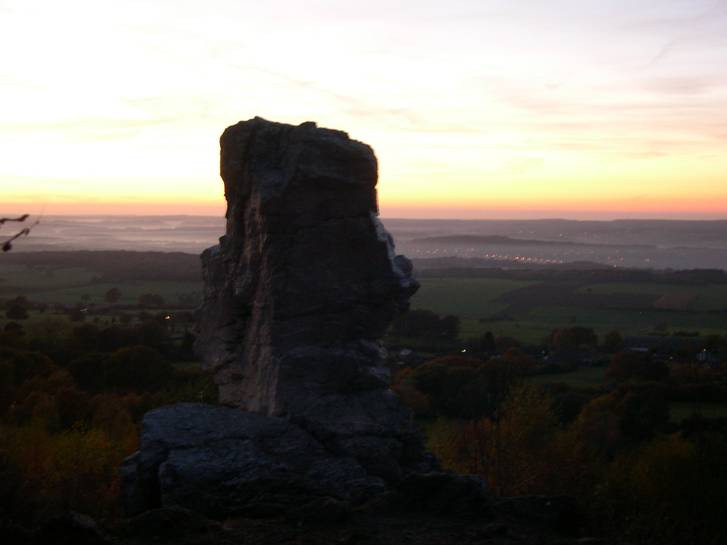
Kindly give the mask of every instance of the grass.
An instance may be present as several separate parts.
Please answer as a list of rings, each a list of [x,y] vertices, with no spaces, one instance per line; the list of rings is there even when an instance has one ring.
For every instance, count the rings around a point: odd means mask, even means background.
[[[701,311],[723,310],[727,309],[727,285],[702,285],[692,286],[650,283],[604,283],[580,287],[576,292],[609,295],[651,294],[656,298],[675,298],[674,305],[678,306],[679,299],[683,298],[684,305],[682,310]]]
[[[670,404],[670,417],[673,423],[679,423],[691,416],[698,415],[708,418],[727,418],[727,403],[700,403],[678,402],[674,402]]]
[[[527,382],[531,384],[552,384],[556,383],[565,384],[573,388],[597,388],[603,386],[605,382],[606,367],[582,367],[570,372],[558,374],[552,374],[534,375],[527,378]]]
[[[548,322],[541,322],[525,320],[504,320],[488,321],[482,322],[475,319],[461,319],[460,324],[460,338],[464,340],[469,339],[478,338],[484,333],[488,331],[492,333],[496,337],[510,337],[526,344],[538,344],[550,334],[555,326]]]
[[[421,287],[411,300],[411,308],[416,309],[424,309],[431,310],[439,314],[452,314],[465,318],[477,319],[489,317],[505,308],[506,304],[495,301],[498,297],[513,290],[533,284],[533,282],[493,278],[420,278]]]
[[[169,306],[176,304],[179,296],[194,293],[201,294],[202,286],[200,282],[184,282],[160,281],[97,283],[92,280],[99,275],[93,271],[82,268],[72,268],[50,269],[19,266],[2,266],[0,270],[0,297],[14,297],[21,294],[36,302],[64,304],[105,303],[105,295],[108,290],[115,287],[121,291],[121,298],[118,304],[136,304],[140,295],[150,293],[161,295]]]
[[[616,329],[626,335],[649,335],[660,325],[666,334],[678,331],[697,331],[703,334],[723,334],[727,329],[727,313],[708,312],[727,309],[727,286],[684,286],[654,283],[608,283],[583,285],[494,278],[425,277],[420,279],[421,287],[411,300],[411,308],[431,310],[441,315],[453,314],[460,318],[460,339],[465,340],[478,337],[489,330],[497,337],[508,336],[529,344],[539,344],[553,329],[574,326],[591,327],[600,336]],[[53,269],[3,265],[0,269],[0,299],[24,295],[35,301],[65,304],[105,304],[104,297],[109,288],[117,287],[122,295],[119,304],[126,305],[136,304],[140,295],[150,293],[161,295],[168,306],[177,305],[180,295],[201,294],[201,283],[160,281],[97,283],[92,280],[99,275],[82,267]],[[650,307],[662,298],[684,308],[660,309]],[[619,307],[635,300],[643,301],[644,308],[623,308]],[[603,304],[604,295],[608,304]]]
[[[93,271],[82,268],[65,268],[57,269],[35,268],[11,265],[5,265],[0,268],[0,291],[5,295],[14,290],[18,294],[33,294],[54,289],[88,285],[96,275]]]
[[[104,296],[109,289],[116,287],[121,291],[121,298],[118,304],[136,304],[140,295],[150,293],[161,295],[167,304],[172,305],[176,304],[179,295],[197,292],[201,293],[202,286],[196,282],[158,282],[146,281],[142,283],[103,283],[49,290],[34,293],[33,299],[45,302],[72,304],[82,302],[82,297],[88,296],[88,302],[99,304],[104,304]]]
[[[613,330],[621,331],[625,335],[650,335],[659,326],[665,326],[664,333],[680,331],[697,331],[703,335],[722,334],[727,330],[727,313],[708,312],[727,308],[727,286],[682,286],[653,283],[611,283],[569,287],[553,284],[495,278],[460,278],[442,277],[421,279],[422,286],[411,300],[412,309],[428,309],[442,315],[452,314],[460,317],[460,339],[477,338],[488,330],[496,336],[512,337],[524,343],[540,343],[553,329],[576,326],[591,327],[601,336]],[[614,308],[603,305],[603,297],[599,301],[598,306],[585,304],[568,306],[562,301],[572,289],[574,294],[615,295],[610,301]],[[662,298],[676,304],[687,302],[687,308],[658,309],[648,306]],[[628,304],[633,296],[652,295],[645,299],[645,308],[619,308],[619,304]],[[516,289],[531,287],[531,292],[512,294]],[[510,307],[506,300],[509,294],[512,301],[518,302]],[[501,314],[507,314],[506,319],[497,319]],[[550,298],[544,298],[539,294],[549,294]]]
[[[606,332],[616,329],[632,334],[643,335],[653,331],[657,324],[663,323],[667,325],[666,331],[687,330],[699,331],[705,334],[717,333],[722,334],[727,327],[727,315],[702,312],[644,310],[614,309],[583,309],[568,307],[549,306],[534,308],[529,315],[531,321],[540,322],[546,321],[554,324],[563,325],[592,327],[599,332]]]

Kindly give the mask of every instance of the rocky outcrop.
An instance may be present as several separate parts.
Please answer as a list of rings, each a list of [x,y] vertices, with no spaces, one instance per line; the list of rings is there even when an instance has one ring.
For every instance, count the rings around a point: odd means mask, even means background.
[[[123,469],[125,512],[134,514],[163,505],[178,505],[215,518],[223,518],[232,514],[277,515],[284,512],[294,512],[307,506],[338,502],[342,505],[358,503],[385,490],[383,479],[369,474],[355,458],[334,455],[309,433],[285,419],[265,416],[232,408],[189,403],[165,407],[149,412],[144,417],[140,452],[126,460]]]
[[[205,251],[202,256],[205,291],[197,348],[219,387],[221,403],[291,420],[311,434],[333,452],[356,458],[371,474],[394,481],[410,468],[427,464],[419,436],[412,428],[409,415],[389,388],[381,339],[395,313],[418,288],[409,260],[395,254],[392,239],[377,217],[377,164],[372,149],[339,131],[318,128],[313,122],[294,127],[257,118],[227,128],[221,138],[221,171],[228,205],[226,233],[219,245]]]
[[[307,431],[287,419],[261,415],[238,409],[194,403],[186,403],[156,409],[144,415],[140,451],[127,459],[122,468],[125,513],[135,515],[155,508],[177,506],[217,519],[239,516],[272,516],[303,520],[332,521],[345,519],[354,507],[364,505],[389,512],[400,510],[437,513],[484,514],[489,506],[482,480],[471,476],[457,476],[440,472],[392,474],[390,467],[372,468],[368,463],[379,458],[378,448],[392,448],[387,444],[371,443],[365,438],[354,438],[348,447],[356,456],[331,448]]]
[[[320,511],[318,502],[327,503],[326,512],[339,512],[332,505],[356,505],[380,494],[409,474],[430,471],[434,466],[408,412],[389,388],[381,339],[396,311],[404,307],[417,288],[408,259],[395,255],[393,241],[377,217],[377,165],[372,149],[339,131],[318,128],[313,122],[291,127],[257,118],[229,127],[221,136],[221,170],[228,205],[226,232],[218,245],[202,253],[205,296],[201,311],[197,349],[218,386],[222,407],[192,404],[162,408],[144,416],[140,452],[128,459],[123,467],[124,497],[129,514],[160,506],[178,505],[214,516],[268,509]]]
[[[264,414],[299,416],[333,395],[386,389],[380,341],[396,310],[405,305],[418,286],[411,276],[411,263],[394,252],[392,240],[377,217],[377,163],[372,149],[339,131],[318,128],[313,122],[294,127],[257,118],[227,128],[221,138],[221,171],[228,205],[226,233],[219,245],[205,251],[202,256],[205,285],[198,349],[219,387],[221,402]]]

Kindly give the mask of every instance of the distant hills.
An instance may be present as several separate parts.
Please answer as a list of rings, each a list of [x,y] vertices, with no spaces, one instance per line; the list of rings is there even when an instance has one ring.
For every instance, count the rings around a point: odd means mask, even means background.
[[[579,262],[598,263],[608,266],[654,269],[727,269],[727,221],[620,220],[616,221],[530,220],[436,220],[383,218],[383,222],[394,238],[398,252],[415,259],[449,257],[488,260],[490,266],[530,266],[562,264],[577,268]],[[199,253],[216,243],[225,230],[224,217],[180,216],[45,216],[30,236],[18,241],[15,252],[87,250],[114,250]],[[120,264],[126,274],[134,274],[132,269]]]
[[[445,235],[443,236],[432,236],[416,238],[409,240],[406,244],[413,245],[440,246],[460,245],[469,246],[569,246],[592,247],[613,246],[606,244],[577,242],[561,240],[521,239],[498,235]],[[646,247],[649,245],[628,244],[617,246],[633,248]]]

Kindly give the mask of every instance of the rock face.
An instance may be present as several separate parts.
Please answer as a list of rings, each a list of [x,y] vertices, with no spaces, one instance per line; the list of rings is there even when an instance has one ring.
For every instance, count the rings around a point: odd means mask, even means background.
[[[334,500],[346,504],[359,502],[384,490],[385,486],[383,479],[369,474],[355,458],[336,455],[327,449],[309,433],[285,419],[265,416],[232,408],[190,403],[165,407],[149,412],[144,417],[140,451],[126,460],[122,472],[126,513],[135,514],[159,506],[179,505],[219,519],[232,514],[265,515],[297,510],[307,505]]]
[[[156,409],[144,415],[140,450],[125,460],[121,470],[124,507],[127,515],[136,515],[157,508],[181,507],[217,519],[238,516],[274,516],[301,520],[336,521],[347,517],[354,506],[368,503],[367,507],[389,513],[399,510],[435,513],[482,515],[489,511],[490,503],[483,482],[477,477],[418,471],[432,469],[421,464],[404,473],[387,451],[397,439],[390,438],[388,444],[371,442],[365,437],[353,437],[348,446],[350,453],[332,447],[288,419],[261,415],[233,408],[193,403],[184,403]]]
[[[228,407],[187,404],[154,410],[144,417],[140,451],[126,461],[122,470],[127,513],[137,513],[154,507],[177,505],[215,516],[269,509],[288,511],[298,506],[317,513],[323,500],[326,513],[341,511],[331,506],[361,503],[384,492],[407,476],[434,468],[408,412],[389,388],[381,339],[394,314],[418,288],[408,259],[395,255],[392,240],[377,217],[376,191],[377,165],[372,149],[339,131],[317,128],[313,122],[291,127],[257,118],[229,127],[221,136],[221,172],[228,204],[226,234],[202,255],[205,293],[196,347],[219,387],[220,401]]]
[[[311,122],[294,127],[257,118],[228,127],[221,136],[221,171],[228,205],[226,233],[219,245],[205,251],[202,256],[205,290],[198,349],[219,387],[221,402],[268,415],[301,415],[333,394],[386,388],[379,341],[398,307],[404,306],[418,286],[411,276],[411,263],[405,258],[394,254],[392,240],[377,217],[377,164],[372,149],[339,131],[318,128]]]
[[[389,389],[380,340],[398,308],[405,307],[418,285],[411,275],[411,263],[404,257],[395,255],[392,239],[377,217],[377,164],[372,149],[339,131],[317,128],[314,123],[291,126],[256,118],[227,128],[221,138],[221,172],[228,204],[226,235],[202,255],[205,290],[197,348],[218,384],[222,403],[267,415],[288,417],[337,452],[357,457],[372,473],[390,479],[399,478],[404,466],[419,463],[424,451],[410,423],[410,416]]]

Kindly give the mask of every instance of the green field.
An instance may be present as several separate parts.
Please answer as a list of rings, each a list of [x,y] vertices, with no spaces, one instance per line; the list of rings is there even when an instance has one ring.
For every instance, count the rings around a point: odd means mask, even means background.
[[[535,344],[541,343],[552,331],[555,328],[560,326],[547,322],[539,322],[527,320],[498,320],[482,322],[478,320],[470,319],[462,319],[460,322],[460,336],[463,340],[475,338],[488,331],[492,332],[497,337],[510,337],[524,343]]]
[[[581,367],[573,371],[567,373],[534,375],[529,377],[527,382],[531,384],[565,384],[573,388],[598,388],[604,386],[605,382],[606,367]]]
[[[700,415],[706,418],[727,418],[727,404],[723,403],[699,403],[675,402],[670,404],[670,417],[673,423],[678,423],[689,417],[696,415]]]
[[[684,331],[723,335],[727,329],[727,306],[727,285],[685,286],[655,283],[611,283],[595,284],[524,281],[499,278],[482,278],[426,277],[421,279],[421,288],[412,299],[412,308],[431,310],[439,314],[453,314],[460,317],[460,338],[465,339],[476,337],[489,330],[497,336],[508,336],[527,343],[539,343],[555,328],[578,326],[593,328],[600,336],[616,329],[626,335],[648,335],[659,329],[663,333]]]
[[[0,294],[4,297],[26,296],[36,302],[66,304],[90,303],[103,304],[106,292],[116,286],[121,292],[120,304],[136,304],[140,295],[150,293],[161,295],[169,305],[175,305],[180,295],[201,293],[202,287],[200,282],[155,281],[131,282],[133,281],[106,283],[93,281],[99,275],[93,271],[82,268],[47,269],[18,266],[3,266],[0,270]]]
[[[431,310],[439,314],[453,314],[464,318],[477,319],[489,317],[505,308],[507,304],[496,300],[501,296],[516,289],[531,285],[535,282],[493,278],[427,278],[420,279],[421,286],[418,292],[411,298],[411,308],[416,309],[424,309]]]
[[[80,267],[51,269],[43,268],[36,268],[14,265],[1,265],[0,270],[0,288],[3,292],[18,291],[18,290],[30,293],[34,293],[61,288],[86,285],[90,283],[96,274],[92,271]]]
[[[727,328],[727,314],[711,314],[704,312],[678,311],[660,311],[653,309],[638,310],[634,309],[582,309],[570,307],[550,306],[548,307],[536,307],[529,314],[530,319],[536,322],[551,322],[563,325],[576,325],[594,328],[598,333],[604,333],[616,329],[632,335],[646,335],[654,331],[658,324],[662,324],[666,326],[665,332],[682,330],[697,331],[703,334],[723,334]]]
[[[723,310],[727,309],[727,285],[720,284],[716,285],[704,285],[690,286],[655,283],[602,283],[583,286],[576,291],[580,293],[587,293],[618,296],[623,295],[639,295],[648,294],[653,296],[656,308],[662,307],[667,308],[671,307],[677,310],[704,311]]]
[[[179,295],[202,292],[199,283],[185,282],[156,282],[146,281],[142,283],[102,283],[34,292],[33,299],[48,302],[68,304],[77,303],[88,295],[88,301],[99,304],[104,302],[104,295],[109,289],[116,287],[120,289],[122,295],[119,304],[136,304],[140,295],[151,293],[161,295],[169,305],[175,305]]]
[[[460,317],[460,338],[465,341],[490,331],[496,336],[512,337],[526,343],[540,343],[553,329],[576,326],[591,327],[600,335],[616,330],[627,336],[648,335],[657,330],[666,334],[683,331],[722,335],[727,331],[727,285],[681,285],[656,282],[608,282],[596,283],[591,279],[549,280],[526,280],[506,277],[510,274],[506,271],[496,277],[456,277],[444,276],[420,278],[421,287],[411,300],[411,309],[427,309],[442,315],[452,314]],[[35,302],[67,304],[103,305],[105,292],[114,287],[118,288],[122,295],[119,305],[135,305],[140,295],[150,293],[161,295],[169,307],[180,305],[180,297],[195,296],[198,301],[202,290],[201,282],[194,280],[172,280],[116,281],[102,280],[103,275],[88,263],[86,267],[69,259],[64,267],[11,265],[0,265],[0,299],[24,295]],[[178,266],[155,261],[148,262],[138,257],[139,269],[157,267],[148,271],[172,275]],[[182,306],[191,307],[188,299]]]

